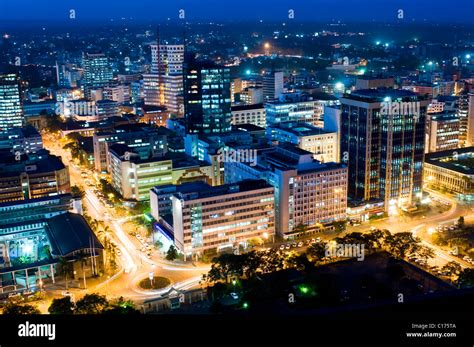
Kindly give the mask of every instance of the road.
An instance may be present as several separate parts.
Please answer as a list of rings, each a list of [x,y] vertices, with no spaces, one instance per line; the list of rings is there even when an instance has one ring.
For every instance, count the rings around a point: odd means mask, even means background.
[[[198,286],[203,274],[207,273],[210,268],[209,266],[196,266],[192,264],[175,264],[160,258],[157,252],[153,252],[151,260],[140,250],[140,246],[135,238],[124,231],[123,225],[130,218],[119,218],[113,209],[106,206],[99,198],[91,188],[84,184],[85,179],[81,175],[81,169],[74,164],[69,152],[65,151],[57,140],[43,134],[43,143],[45,148],[55,155],[61,156],[64,163],[72,163],[68,165],[71,184],[82,188],[85,192],[83,203],[89,215],[94,219],[101,222],[111,230],[108,236],[118,244],[121,254],[118,258],[121,270],[98,284],[88,288],[87,292],[99,292],[111,297],[117,297],[122,296],[138,302],[149,299],[161,297],[168,289],[153,291],[143,291],[137,285],[140,280],[148,277],[151,271],[156,276],[162,276],[170,279],[173,288],[185,290]],[[98,178],[90,170],[87,174],[90,179]],[[83,289],[81,294],[86,293]]]
[[[111,229],[110,237],[117,243],[122,254],[119,258],[119,262],[122,268],[118,273],[89,290],[90,291],[98,291],[112,297],[124,296],[138,302],[145,300],[162,296],[167,290],[149,291],[140,290],[137,285],[140,280],[148,277],[149,273],[153,272],[155,276],[162,276],[170,279],[174,288],[179,289],[186,289],[198,286],[203,274],[209,270],[209,266],[196,266],[188,264],[182,265],[168,262],[163,259],[155,252],[150,260],[140,250],[140,245],[136,239],[128,234],[123,228],[126,218],[118,218],[113,208],[108,208],[99,198],[90,187],[84,185],[85,179],[81,177],[81,171],[76,165],[70,164],[69,168],[72,185],[76,185],[83,188],[86,194],[83,202],[90,216],[95,219],[101,221]],[[352,232],[367,232],[372,227],[389,230],[395,232],[411,231],[416,233],[424,228],[434,227],[443,223],[453,223],[461,216],[465,217],[466,221],[474,220],[474,215],[470,209],[460,204],[452,198],[445,196],[434,191],[428,191],[433,196],[439,200],[450,204],[450,208],[442,213],[434,213],[424,216],[404,217],[394,216],[381,220],[375,220],[359,226],[348,226],[347,230],[339,236]],[[431,261],[430,265],[436,265],[440,267],[450,261],[456,261],[464,267],[472,267],[471,265],[459,258],[452,256],[442,249],[423,239],[422,243],[434,249],[435,256]],[[51,137],[45,136],[43,140],[44,146],[54,154],[62,157],[66,163],[72,163],[70,153],[62,149],[60,143]],[[94,173],[88,172],[89,177],[94,179]],[[334,235],[326,235],[326,238],[334,238]]]

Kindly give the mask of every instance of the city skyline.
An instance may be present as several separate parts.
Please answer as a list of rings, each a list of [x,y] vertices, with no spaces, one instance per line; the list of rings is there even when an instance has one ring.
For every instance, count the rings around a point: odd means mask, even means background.
[[[206,0],[197,2],[193,0],[183,0],[171,2],[158,2],[151,0],[140,0],[134,3],[133,7],[129,7],[129,2],[124,0],[116,1],[64,1],[54,0],[45,5],[33,0],[25,0],[20,3],[13,1],[1,1],[0,6],[0,20],[20,22],[34,20],[42,21],[46,23],[63,22],[69,20],[69,13],[71,9],[75,10],[75,18],[79,22],[86,21],[133,19],[143,21],[163,21],[169,19],[178,20],[179,10],[184,8],[186,21],[212,20],[219,21],[256,21],[260,20],[271,21],[288,21],[288,10],[293,9],[296,21],[311,22],[331,21],[364,22],[399,22],[398,9],[404,10],[404,22],[411,22],[470,23],[472,18],[469,14],[474,10],[474,4],[467,0],[452,0],[447,7],[445,0],[428,1],[422,0],[415,2],[407,0],[387,0],[383,1],[365,0],[321,0],[307,1],[301,0],[293,1],[290,6],[286,0],[268,0],[256,2],[248,0],[243,0],[233,3],[211,0]],[[357,16],[352,15],[357,12]]]
[[[299,321],[308,321],[317,339],[349,337],[353,343],[430,342],[460,343],[470,332],[463,315],[472,317],[474,298],[474,44],[473,1],[344,0],[249,1],[224,2],[215,0],[137,1],[53,0],[44,5],[33,0],[0,2],[0,331],[0,346],[54,341],[65,347],[77,334],[88,340],[84,345],[129,336],[139,343],[146,339],[159,343],[171,324],[178,332],[174,339],[204,336],[206,344],[224,343],[213,330],[222,330],[225,338],[255,340],[247,324],[231,326],[228,319],[247,320],[269,317],[270,329],[255,323],[260,337],[305,335]],[[225,321],[225,330],[206,322]]]

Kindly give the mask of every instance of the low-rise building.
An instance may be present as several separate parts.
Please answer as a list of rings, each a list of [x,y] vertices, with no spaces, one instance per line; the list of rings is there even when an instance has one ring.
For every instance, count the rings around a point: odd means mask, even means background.
[[[142,158],[147,158],[151,156],[157,157],[167,154],[167,136],[170,131],[163,127],[158,127],[141,123],[139,124],[130,124],[117,126],[112,130],[93,133],[94,161],[96,171],[103,172],[107,170],[108,164],[108,158],[107,154],[110,146],[117,143],[127,145]]]
[[[72,199],[70,195],[66,194],[11,202],[0,203],[0,287],[3,293],[11,291],[40,289],[44,286],[55,283],[55,276],[61,275],[58,270],[62,261],[70,262],[73,266],[74,273],[80,278],[103,272],[102,253],[103,248],[84,218],[80,214],[71,213]]]
[[[272,141],[277,141],[283,143],[288,143],[296,145],[300,148],[314,154],[314,158],[322,162],[339,162],[338,153],[338,134],[335,132],[330,132],[323,129],[315,127],[310,124],[301,122],[284,122],[267,127],[267,138]]]
[[[263,104],[254,104],[252,105],[244,105],[232,106],[231,111],[232,115],[232,119],[231,124],[233,125],[246,124],[252,124],[261,127],[266,127],[266,120],[265,109]]]
[[[40,150],[34,153],[20,155],[7,152],[2,155],[2,161],[0,164],[0,202],[4,202],[31,199],[69,193],[70,191],[70,184],[68,167],[63,164],[60,157],[50,155],[48,151],[44,150]]]
[[[474,147],[467,147],[453,150],[430,153],[425,156],[424,171],[424,183],[430,188],[443,191],[447,191],[451,193],[458,194],[461,199],[474,200]]]
[[[110,172],[112,185],[119,192],[123,199],[138,201],[149,200],[149,190],[155,186],[170,184],[179,184],[192,181],[200,181],[211,182],[211,166],[203,162],[180,153],[170,153],[161,157],[152,157],[143,159],[128,146],[121,144],[114,144],[109,149],[108,171]]]

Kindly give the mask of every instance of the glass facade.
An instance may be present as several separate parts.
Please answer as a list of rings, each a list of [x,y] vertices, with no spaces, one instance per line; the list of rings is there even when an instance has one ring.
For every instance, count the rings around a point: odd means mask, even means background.
[[[21,101],[20,85],[19,78],[14,74],[4,74],[0,76],[0,131],[5,131],[12,128],[18,127],[22,127],[24,123],[24,118]]]
[[[185,64],[185,76],[184,80],[185,86],[184,96],[187,133],[205,133],[207,134],[227,132],[231,130],[231,100],[230,93],[231,89],[230,76],[230,71],[228,68],[216,66],[206,62],[197,62],[193,60]]]

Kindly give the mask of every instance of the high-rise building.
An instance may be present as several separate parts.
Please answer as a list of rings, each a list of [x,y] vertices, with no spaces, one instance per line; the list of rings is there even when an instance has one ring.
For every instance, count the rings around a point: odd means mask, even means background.
[[[341,99],[341,140],[340,153],[341,161],[347,163],[349,171],[349,197],[357,201],[368,201],[380,199],[384,201],[386,210],[393,206],[406,207],[412,207],[415,202],[422,195],[422,183],[425,137],[425,125],[428,100],[410,91],[380,88],[376,89],[355,91]]]
[[[167,221],[173,235],[175,246],[187,256],[201,256],[205,251],[231,249],[248,246],[249,239],[258,238],[265,240],[273,237],[275,232],[274,219],[274,188],[262,180],[249,180],[215,187],[201,182],[186,183],[178,186],[171,186],[157,187],[151,190],[151,198],[152,214]]]
[[[330,163],[322,163],[314,159],[312,154],[293,145],[281,144],[276,147],[263,150],[258,155],[256,164],[245,162],[231,161],[225,163],[225,183],[233,183],[248,179],[265,179],[275,190],[275,222],[276,232],[285,238],[297,236],[305,233],[321,230],[322,225],[345,220],[347,205],[347,168],[344,164]]]
[[[113,78],[113,72],[108,58],[105,54],[101,53],[83,53],[83,65],[84,73],[83,78],[84,92],[86,97],[90,97],[90,90],[96,88],[102,88],[109,85]]]
[[[151,46],[152,60],[151,73],[143,75],[144,83],[144,87],[145,105],[156,106],[165,106],[171,112],[178,115],[184,114],[182,97],[183,89],[183,72],[184,50],[184,45],[173,45],[155,44]]]
[[[474,146],[474,93],[470,92],[468,96],[468,112],[467,117],[466,136],[466,146]]]
[[[282,93],[283,93],[284,89],[284,75],[282,71],[275,71],[271,71],[266,73],[263,77],[263,97],[265,102],[272,101],[279,98]]]
[[[469,94],[466,90],[459,95],[458,108],[457,112],[460,124],[459,145],[461,147],[467,147],[468,140],[469,116]]]
[[[438,113],[428,114],[426,138],[425,153],[449,150],[458,148],[459,144],[459,119],[455,113],[446,113]]]
[[[8,73],[9,74],[0,74],[0,131],[5,131],[15,127],[22,127],[24,124],[24,116],[22,107],[20,85],[19,79],[17,75]]]
[[[42,149],[43,149],[43,145],[42,138],[39,132],[32,125],[28,125],[22,128],[12,128],[7,131],[0,133],[0,150],[7,150],[13,154],[25,154],[34,153]]]
[[[202,133],[207,134],[227,132],[231,130],[231,110],[230,87],[230,69],[226,67],[222,67],[207,61],[197,61],[194,56],[188,56],[185,61],[184,84],[184,98],[187,133]]]

